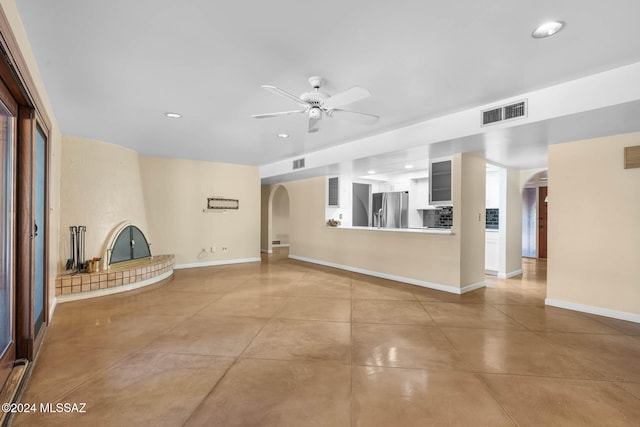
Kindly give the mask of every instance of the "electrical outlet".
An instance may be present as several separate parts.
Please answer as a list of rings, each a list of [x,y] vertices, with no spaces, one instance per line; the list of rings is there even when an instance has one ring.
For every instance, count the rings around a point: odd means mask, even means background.
[[[211,246],[210,248],[210,252],[213,253],[217,252],[216,251],[216,246]]]
[[[226,252],[228,251],[228,247],[223,246],[222,248],[222,252]]]

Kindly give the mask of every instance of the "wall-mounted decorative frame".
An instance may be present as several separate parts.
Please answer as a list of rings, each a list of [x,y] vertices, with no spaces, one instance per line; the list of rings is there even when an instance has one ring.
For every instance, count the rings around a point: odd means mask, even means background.
[[[239,209],[239,199],[212,198],[207,198],[207,209],[222,209],[220,210],[235,209],[235,210]]]
[[[627,169],[636,168],[640,168],[640,146],[634,146],[630,147],[625,147],[624,152],[624,168]]]

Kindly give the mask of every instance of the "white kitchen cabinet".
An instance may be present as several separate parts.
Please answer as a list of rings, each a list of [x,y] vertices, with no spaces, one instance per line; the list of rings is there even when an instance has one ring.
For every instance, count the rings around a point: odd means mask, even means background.
[[[500,177],[498,171],[487,171],[486,176],[486,209],[498,209],[500,205]]]
[[[413,179],[412,181],[411,189],[413,194],[410,195],[410,201],[412,198],[414,202],[413,207],[416,209],[428,209],[432,208],[429,204],[429,182],[428,178],[421,178],[417,179]]]
[[[485,271],[495,273],[499,272],[499,232],[495,231],[485,231]]]

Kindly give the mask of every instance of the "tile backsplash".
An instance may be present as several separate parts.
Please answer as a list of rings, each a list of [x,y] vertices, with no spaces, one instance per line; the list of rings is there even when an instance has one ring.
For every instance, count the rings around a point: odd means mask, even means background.
[[[423,227],[446,228],[451,228],[453,221],[453,207],[443,207],[443,208],[423,210]]]
[[[499,209],[495,208],[491,208],[493,209],[486,209],[486,229],[495,229],[495,230],[499,229]]]

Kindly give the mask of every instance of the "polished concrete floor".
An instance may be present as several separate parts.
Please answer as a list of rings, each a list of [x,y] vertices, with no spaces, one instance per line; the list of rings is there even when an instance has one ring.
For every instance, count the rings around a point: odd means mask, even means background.
[[[524,276],[506,280],[488,279],[494,286],[459,296],[290,260],[283,254],[265,257],[264,262],[176,271],[174,280],[152,289],[59,305],[21,401],[25,403],[86,403],[85,413],[32,413],[15,416],[12,426],[62,426],[411,426],[640,426],[640,325],[544,306],[546,262],[524,259]]]

